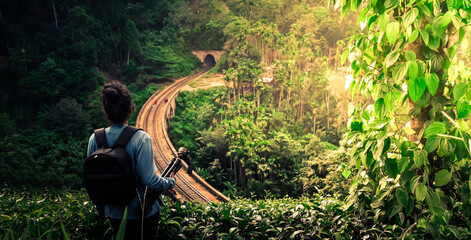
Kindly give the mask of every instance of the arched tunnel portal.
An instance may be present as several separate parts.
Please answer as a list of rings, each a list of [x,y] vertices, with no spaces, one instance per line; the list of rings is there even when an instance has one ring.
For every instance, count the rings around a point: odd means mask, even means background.
[[[204,67],[210,68],[215,66],[216,62],[216,61],[213,55],[212,54],[208,54],[204,59],[203,66],[204,64]]]
[[[210,67],[208,68],[214,67],[221,57],[221,56],[224,52],[223,51],[209,50],[195,50],[191,52],[200,60],[204,67]]]

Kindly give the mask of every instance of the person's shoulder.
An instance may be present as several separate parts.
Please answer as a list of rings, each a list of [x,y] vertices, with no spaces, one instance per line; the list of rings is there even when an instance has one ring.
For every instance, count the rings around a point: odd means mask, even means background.
[[[141,129],[139,130],[135,133],[133,138],[140,139],[138,140],[143,140],[150,139],[151,138],[149,134],[143,130]]]
[[[89,139],[89,142],[95,141],[95,133],[92,133]]]

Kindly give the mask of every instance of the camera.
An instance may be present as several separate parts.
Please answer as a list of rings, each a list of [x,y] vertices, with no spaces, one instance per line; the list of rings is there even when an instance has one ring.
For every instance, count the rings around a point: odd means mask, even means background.
[[[184,147],[180,147],[177,154],[177,158],[173,157],[169,164],[164,170],[161,175],[163,177],[169,177],[173,173],[177,173],[181,169],[182,165],[182,160],[188,164],[188,168],[187,170],[188,174],[192,174],[192,166],[190,157],[188,155],[189,151]],[[164,206],[163,200],[161,202],[160,196],[162,192],[155,191],[150,189],[147,193],[143,203],[144,207],[144,211],[143,211],[144,215],[148,214],[151,210],[154,202],[157,201],[159,202],[159,205]],[[173,189],[165,193],[162,193],[172,198]],[[140,208],[136,211],[141,212],[142,208]]]

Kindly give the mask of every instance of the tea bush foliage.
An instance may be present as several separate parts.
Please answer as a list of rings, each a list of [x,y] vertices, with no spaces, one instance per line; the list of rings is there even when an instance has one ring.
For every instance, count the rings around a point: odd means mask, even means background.
[[[318,239],[422,239],[425,235],[425,229],[417,225],[403,227],[390,222],[378,224],[371,219],[359,219],[352,210],[346,210],[342,208],[343,202],[316,195],[310,198],[288,198],[252,200],[248,199],[235,199],[227,203],[212,203],[208,204],[192,203],[173,203],[166,201],[166,207],[162,208],[159,235],[159,239]],[[20,193],[14,192],[4,189],[0,197],[0,239],[113,239],[109,221],[100,221],[94,206],[90,201],[85,191],[65,191],[60,194],[53,195],[49,193],[31,195],[24,192]],[[465,233],[460,236],[463,240],[471,237],[469,233],[462,229]]]
[[[100,221],[94,206],[90,201],[85,191],[70,191],[64,192],[58,195],[52,195],[48,193],[29,195],[27,192],[17,193],[4,190],[0,197],[0,239],[65,239],[68,237],[71,239],[102,239],[108,228],[106,223]]]

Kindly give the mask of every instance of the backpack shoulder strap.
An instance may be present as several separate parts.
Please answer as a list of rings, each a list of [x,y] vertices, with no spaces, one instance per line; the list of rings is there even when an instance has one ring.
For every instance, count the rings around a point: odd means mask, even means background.
[[[98,148],[103,147],[108,147],[107,139],[105,133],[105,128],[99,128],[101,129],[97,129],[93,132],[95,132],[95,138]]]
[[[126,147],[127,143],[138,130],[143,130],[141,129],[130,126],[126,126],[122,131],[115,144],[113,147]]]

